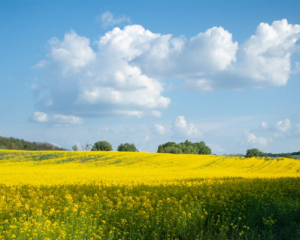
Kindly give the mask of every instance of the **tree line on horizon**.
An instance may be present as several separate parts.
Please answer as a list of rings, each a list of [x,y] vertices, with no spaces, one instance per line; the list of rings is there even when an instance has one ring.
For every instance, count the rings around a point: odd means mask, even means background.
[[[159,145],[158,148],[157,153],[163,153],[184,154],[206,154],[210,155],[211,153],[211,149],[207,146],[206,146],[204,141],[193,143],[191,141],[185,140],[187,141],[181,143],[169,142]],[[105,141],[99,141],[93,144],[93,147],[91,144],[87,144],[81,148],[83,149],[81,150],[90,151],[88,150],[95,151],[113,151],[112,146],[109,142]],[[120,144],[117,149],[117,151],[139,152],[138,151],[134,144],[124,143],[125,144]],[[78,147],[75,145],[73,146],[72,147],[73,151],[78,151]]]
[[[209,155],[212,154],[211,149],[206,145],[204,141],[192,143],[191,141],[186,140],[185,142],[177,143],[173,142],[169,142],[159,145],[158,148],[157,153],[189,154],[205,154]],[[64,151],[68,151],[68,150],[49,143],[43,142],[32,142],[21,139],[10,137],[4,137],[0,136],[0,149],[17,150],[45,150]],[[296,152],[286,153],[265,153],[255,148],[252,149],[248,149],[245,155],[239,154],[239,156],[245,156],[246,158],[255,157],[278,157],[295,158],[300,156],[300,151]],[[105,141],[99,141],[93,144],[87,144],[80,148],[84,151],[113,151],[112,146],[109,142]],[[118,146],[117,151],[132,152],[138,152],[138,150],[133,143],[123,143]],[[72,151],[79,151],[78,147],[76,145],[72,146]]]
[[[252,148],[254,149],[248,149],[245,156],[246,158],[257,157],[279,157],[292,158],[296,156],[300,155],[300,151],[296,152],[288,153],[276,153],[278,154],[270,153],[265,153],[261,151],[256,148]]]
[[[20,139],[11,137],[4,137],[0,136],[0,149],[6,149],[13,150],[11,149],[18,150],[49,150],[62,151],[66,151],[66,149],[56,146],[56,145],[44,142],[35,142],[25,141],[24,139]]]

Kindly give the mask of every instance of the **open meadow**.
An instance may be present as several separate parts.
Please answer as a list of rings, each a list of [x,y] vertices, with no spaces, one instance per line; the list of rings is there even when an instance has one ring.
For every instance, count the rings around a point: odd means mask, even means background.
[[[205,155],[112,152],[18,151],[0,150],[0,239],[205,239],[300,239],[300,161],[286,158],[276,159],[232,157]]]

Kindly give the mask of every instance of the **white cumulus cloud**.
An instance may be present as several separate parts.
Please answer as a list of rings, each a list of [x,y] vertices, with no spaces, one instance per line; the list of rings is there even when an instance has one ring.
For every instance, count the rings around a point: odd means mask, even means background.
[[[259,24],[254,35],[241,44],[233,41],[232,34],[222,27],[213,27],[204,31],[189,39],[182,36],[174,37],[170,34],[154,33],[140,25],[129,25],[121,29],[117,27],[106,33],[97,41],[95,50],[91,47],[89,38],[79,35],[74,31],[67,32],[62,41],[55,37],[48,42],[48,59],[40,61],[34,68],[44,73],[46,81],[41,84],[35,83],[35,94],[39,93],[36,109],[41,112],[62,115],[91,116],[117,115],[134,116],[140,117],[146,111],[154,116],[159,116],[158,111],[168,107],[171,100],[163,95],[164,88],[160,80],[166,78],[185,78],[185,88],[189,90],[210,91],[219,88],[244,89],[250,87],[262,88],[269,86],[281,86],[286,84],[291,73],[291,58],[297,47],[297,42],[300,38],[300,25],[288,24],[287,19],[275,21],[270,25],[266,23]],[[115,18],[109,11],[100,16],[102,20],[108,24],[115,24],[129,20],[125,18]]]
[[[266,23],[260,23],[257,28],[255,34],[239,45],[232,41],[232,34],[221,27],[214,27],[207,30],[188,40],[183,37],[172,38],[172,35],[163,35],[156,38],[152,41],[151,46],[148,50],[134,61],[147,75],[159,78],[172,78],[177,77],[186,79],[186,88],[190,90],[210,91],[217,88],[245,89],[249,87],[262,88],[270,86],[282,86],[286,84],[292,71],[291,68],[291,56],[296,52],[297,46],[296,42],[300,39],[300,25],[296,25],[288,24],[287,19],[279,21],[275,21],[270,25]]]
[[[172,129],[175,135],[179,137],[198,137],[202,135],[202,133],[195,127],[193,123],[187,123],[184,116],[179,116],[173,121],[172,128]]]
[[[30,120],[31,120],[35,122],[46,122],[48,121],[48,117],[46,113],[40,112],[34,112],[34,113]]]
[[[72,72],[77,72],[88,64],[96,59],[96,54],[90,46],[90,41],[88,38],[79,36],[75,31],[71,30],[70,32],[65,34],[63,41],[61,41],[55,37],[48,41],[50,49],[49,56],[53,63],[60,68],[61,71],[65,74]],[[42,65],[39,66],[42,67]]]
[[[258,137],[249,131],[249,129],[245,129],[244,132],[247,142],[251,144],[263,147],[267,145],[268,141],[266,138]]]
[[[54,115],[53,117],[53,121],[59,123],[63,123],[78,124],[82,124],[83,122],[82,118],[70,115],[71,116],[61,115]]]
[[[203,79],[195,80],[187,79],[185,82],[185,86],[187,90],[194,91],[196,90],[208,92],[210,91],[213,91],[212,83],[211,81],[207,79]]]
[[[205,74],[227,69],[236,59],[236,52],[238,48],[238,43],[232,41],[232,34],[221,27],[213,27],[188,40],[183,37],[172,38],[172,35],[156,35],[155,39],[151,42],[150,48],[142,55],[134,61],[146,74],[156,77],[179,77],[188,79],[191,78],[196,78]]]
[[[53,115],[49,115],[45,113],[37,111],[38,112],[34,112],[33,116],[29,118],[29,120],[35,122],[55,124],[59,123],[66,124],[81,124],[83,123],[83,119],[82,118],[71,115],[64,115],[58,114],[60,115],[55,114]]]
[[[131,22],[129,17],[123,16],[116,17],[109,11],[107,11],[103,13],[102,12],[101,16],[97,17],[97,21],[101,22],[102,27],[105,27],[103,28],[114,26],[123,23],[129,23]]]
[[[216,144],[210,143],[206,144],[212,149],[212,153],[224,154],[225,153],[225,149]]]
[[[153,114],[151,115],[157,118],[161,117],[161,112],[156,110],[153,110],[151,113]]]
[[[154,127],[156,133],[162,135],[165,133],[165,129],[162,125],[158,124],[155,124]]]
[[[261,125],[261,127],[267,129],[268,127],[268,126],[267,122],[262,122]]]
[[[275,126],[275,129],[280,130],[278,131],[284,132],[288,131],[291,127],[291,121],[288,119],[283,120],[285,121],[279,121],[275,124],[274,128]]]
[[[134,116],[141,117],[144,111],[151,111],[165,108],[170,104],[170,99],[162,96],[163,88],[162,84],[156,79],[146,76],[137,66],[133,66],[129,61],[142,53],[149,45],[149,43],[156,35],[138,25],[124,27],[124,30],[116,28],[109,32],[99,39],[97,52],[91,48],[89,39],[80,36],[73,31],[66,33],[62,41],[56,38],[52,38],[49,42],[49,63],[45,67],[45,73],[51,73],[51,77],[46,84],[40,86],[40,95],[36,106],[44,112],[53,112],[59,115],[95,116],[114,115]]]

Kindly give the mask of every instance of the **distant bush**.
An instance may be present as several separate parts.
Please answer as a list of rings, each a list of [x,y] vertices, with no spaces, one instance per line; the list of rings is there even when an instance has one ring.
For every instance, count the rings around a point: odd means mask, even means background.
[[[177,144],[174,142],[168,142],[164,144],[160,145],[159,145],[157,153],[171,153],[182,154],[180,153],[187,154],[211,154],[211,149],[207,146],[206,146],[204,141],[193,143],[187,140],[186,141],[181,143]]]
[[[8,149],[3,145],[2,146],[1,144],[0,149]]]
[[[183,153],[181,149],[177,147],[166,147],[163,149],[163,153],[169,153],[178,154],[182,154]]]
[[[120,144],[117,149],[119,151],[123,151],[134,152],[138,152],[138,151],[135,146],[134,144],[124,143],[126,144]]]
[[[267,156],[274,157],[282,157],[295,158],[296,156],[296,159],[299,154],[300,156],[300,151],[296,152],[286,153],[267,153]]]
[[[252,148],[254,149],[248,149],[245,156],[246,158],[257,157],[264,157],[268,156],[264,153],[260,151],[256,148]]]
[[[94,145],[91,150],[92,151],[112,151],[112,146],[109,142],[105,141],[99,141],[95,143],[94,144]]]
[[[289,153],[288,153],[283,156],[286,158],[293,158],[293,156]]]
[[[78,149],[77,145],[73,145],[75,146],[72,146],[72,150],[74,151],[78,151]]]

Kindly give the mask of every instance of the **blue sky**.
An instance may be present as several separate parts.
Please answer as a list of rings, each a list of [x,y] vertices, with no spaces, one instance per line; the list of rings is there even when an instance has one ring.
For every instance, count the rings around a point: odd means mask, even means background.
[[[194,141],[205,141],[212,149],[215,154],[245,153],[246,149],[255,147],[266,152],[291,152],[300,150],[300,118],[299,114],[300,98],[298,93],[300,88],[300,27],[300,1],[119,1],[0,1],[1,52],[0,65],[0,101],[0,135],[53,143],[69,149],[74,145],[83,145],[101,140],[110,141],[115,150],[120,143],[133,142],[140,151],[155,152],[159,144],[169,141],[181,142],[187,139]]]

